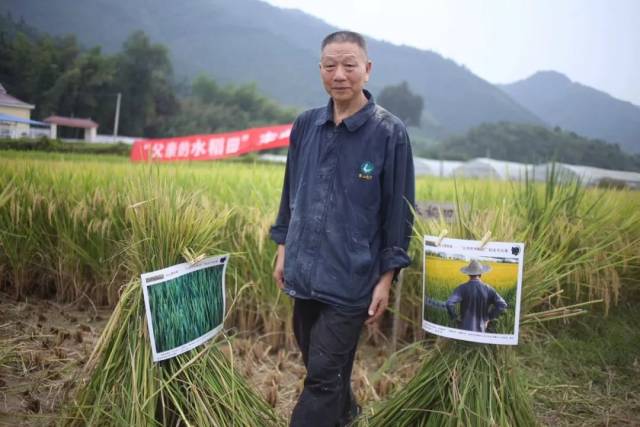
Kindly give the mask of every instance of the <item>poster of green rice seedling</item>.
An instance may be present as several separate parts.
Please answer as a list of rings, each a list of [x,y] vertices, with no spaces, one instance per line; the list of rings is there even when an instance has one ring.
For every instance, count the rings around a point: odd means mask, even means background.
[[[456,339],[481,343],[511,345],[517,345],[518,338],[521,286],[523,272],[524,244],[511,242],[490,242],[483,244],[479,241],[455,239],[443,239],[439,242],[436,236],[424,236],[423,277],[423,329],[434,334]]]
[[[225,273],[229,255],[207,258],[194,264],[185,263],[141,275],[141,279],[148,327],[154,361],[159,361],[174,357],[210,340],[222,330],[225,313]]]

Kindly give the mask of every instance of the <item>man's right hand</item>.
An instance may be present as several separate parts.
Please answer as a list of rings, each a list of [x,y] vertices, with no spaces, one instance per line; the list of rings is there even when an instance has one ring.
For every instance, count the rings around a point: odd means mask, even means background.
[[[277,257],[273,274],[273,278],[275,279],[276,283],[280,289],[284,289],[284,271],[285,249],[285,245],[278,245],[277,253]]]

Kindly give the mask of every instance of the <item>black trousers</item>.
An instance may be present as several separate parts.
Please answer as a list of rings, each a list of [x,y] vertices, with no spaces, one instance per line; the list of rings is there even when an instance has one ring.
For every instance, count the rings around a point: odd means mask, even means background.
[[[346,310],[314,300],[294,299],[293,326],[295,337],[300,348],[307,373],[304,383],[304,388],[293,411],[291,418],[291,427],[341,427],[347,425],[355,415],[358,407],[351,389],[351,374],[358,340],[365,320],[368,316],[366,308],[355,310]]]

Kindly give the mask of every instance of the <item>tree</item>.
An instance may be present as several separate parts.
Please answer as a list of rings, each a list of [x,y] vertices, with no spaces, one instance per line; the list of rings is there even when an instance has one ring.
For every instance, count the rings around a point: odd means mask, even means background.
[[[404,81],[398,85],[385,87],[380,93],[378,97],[378,103],[400,118],[407,126],[419,126],[424,104],[423,98],[419,95],[413,94],[410,90],[407,82]]]
[[[113,57],[103,56],[99,47],[96,47],[79,55],[56,81],[54,85],[46,93],[46,101],[42,107],[42,112],[46,115],[55,113],[60,115],[80,117],[89,117],[97,121],[100,125],[100,130],[104,133],[110,129],[112,125],[115,106],[115,94],[116,90],[113,86],[115,73],[115,62]]]
[[[289,123],[295,118],[295,111],[288,109],[284,109],[260,94],[254,84],[239,86],[220,86],[210,77],[201,75],[196,77],[191,87],[191,95],[180,101],[180,111],[168,120],[164,129],[164,133],[170,135],[180,135],[196,133],[222,132],[266,125]]]
[[[140,30],[130,35],[124,43],[122,52],[117,56],[117,78],[116,85],[123,94],[121,110],[121,133],[137,136],[156,136],[160,134],[165,119],[178,111],[178,104],[172,84],[172,67],[166,46],[158,44],[152,44],[146,34]]]

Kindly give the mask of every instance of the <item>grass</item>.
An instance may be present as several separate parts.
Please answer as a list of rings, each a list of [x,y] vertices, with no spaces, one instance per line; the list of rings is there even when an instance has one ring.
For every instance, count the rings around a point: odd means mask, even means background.
[[[640,322],[640,314],[634,304],[624,303],[606,319],[594,314],[583,317],[569,325],[559,322],[548,325],[551,333],[543,334],[521,347],[519,351],[521,364],[535,403],[534,409],[539,420],[546,425],[587,426],[616,425],[634,425],[640,417],[640,330],[637,326]]]

